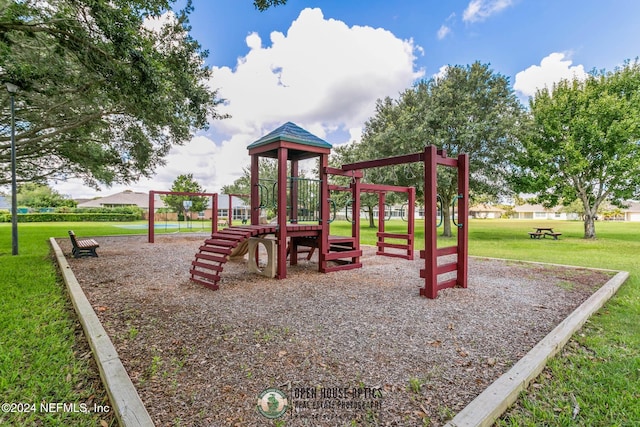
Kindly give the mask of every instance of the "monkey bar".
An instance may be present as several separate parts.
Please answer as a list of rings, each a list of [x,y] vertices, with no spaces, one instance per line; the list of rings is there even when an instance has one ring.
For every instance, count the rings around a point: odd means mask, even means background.
[[[425,227],[425,249],[420,252],[421,258],[425,259],[425,267],[420,272],[420,277],[425,279],[425,287],[420,289],[420,294],[431,299],[436,298],[438,290],[456,286],[466,288],[468,273],[468,228],[467,224],[469,204],[468,192],[469,188],[468,176],[469,172],[469,162],[467,154],[459,154],[457,158],[447,158],[445,150],[438,150],[434,145],[425,147],[423,152],[387,158],[365,161],[342,165],[342,170],[349,171],[419,162],[423,162],[424,166]],[[458,221],[457,246],[438,249],[437,244],[437,165],[456,168],[458,172]],[[438,265],[438,257],[456,254],[457,258],[455,262]],[[439,281],[439,276],[452,272],[456,273],[456,278]]]

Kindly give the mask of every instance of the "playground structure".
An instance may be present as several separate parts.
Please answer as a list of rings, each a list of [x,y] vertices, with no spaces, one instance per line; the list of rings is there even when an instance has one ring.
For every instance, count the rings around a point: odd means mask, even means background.
[[[422,153],[417,153],[383,159],[366,161],[342,165],[342,169],[346,171],[419,162],[424,163],[425,249],[420,251],[420,257],[425,260],[425,268],[420,271],[420,277],[425,279],[425,287],[420,289],[420,294],[431,299],[437,298],[438,290],[458,286],[466,289],[468,280],[468,229],[467,225],[469,206],[469,184],[468,180],[469,170],[468,154],[459,154],[457,158],[447,158],[445,150],[437,150],[435,146],[427,146]],[[437,165],[456,168],[458,173],[458,193],[456,198],[458,217],[457,245],[443,248],[437,248],[437,208],[438,204],[437,181]],[[456,254],[456,260],[438,265],[438,258]],[[440,280],[439,276],[455,272],[455,277]]]
[[[199,248],[190,269],[191,281],[216,290],[225,264],[230,258],[242,256],[249,251],[248,246],[251,241],[250,265],[257,265],[257,243],[262,242],[270,255],[269,264],[276,279],[287,278],[287,258],[290,265],[296,265],[299,253],[318,251],[318,271],[324,273],[362,267],[360,241],[360,192],[375,192],[379,198],[379,226],[377,234],[377,255],[414,259],[414,218],[415,188],[361,183],[363,169],[419,162],[424,163],[425,203],[425,249],[420,251],[420,257],[425,260],[425,268],[420,270],[420,277],[425,279],[425,287],[420,289],[420,294],[428,298],[436,298],[438,290],[456,286],[467,288],[468,194],[468,155],[460,154],[457,159],[445,157],[447,153],[429,145],[420,153],[347,164],[335,169],[327,164],[332,145],[290,122],[280,127],[248,146],[251,163],[251,212],[249,225],[232,226],[218,230],[217,221],[212,219],[212,234]],[[436,179],[437,165],[458,168],[457,224],[458,230],[457,246],[437,249],[436,223],[438,199]],[[387,233],[384,228],[385,197],[388,192],[407,193],[408,233]],[[351,195],[351,236],[330,235],[331,211],[330,191],[349,191]],[[261,157],[277,159],[277,179],[267,184],[259,177],[259,162]],[[317,158],[319,179],[310,180],[299,176],[299,161]],[[334,175],[351,178],[348,186],[330,185],[328,177]],[[198,194],[161,192],[152,193],[207,196],[212,196],[214,212],[217,212],[217,197],[214,193]],[[262,214],[267,207],[275,210],[275,222],[267,223]],[[457,255],[457,260],[438,265],[438,257]],[[440,281],[438,276],[454,273],[455,277]],[[403,240],[407,243],[390,243],[384,239]],[[153,242],[153,227],[149,227],[150,242]],[[150,212],[153,205],[150,193]],[[391,248],[402,252],[389,252]]]
[[[149,205],[148,228],[148,243],[154,243],[155,237],[155,194],[166,195],[190,196],[199,197],[206,196],[211,198],[211,203],[213,212],[217,212],[218,208],[218,194],[216,193],[183,192],[167,191],[157,191],[153,190],[149,192]],[[214,214],[212,218],[211,233],[213,234],[217,232],[217,219]]]

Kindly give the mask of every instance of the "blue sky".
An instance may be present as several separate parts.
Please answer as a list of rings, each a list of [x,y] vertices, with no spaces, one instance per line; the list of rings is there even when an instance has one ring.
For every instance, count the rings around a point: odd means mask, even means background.
[[[250,0],[194,0],[195,13],[191,17],[194,37],[210,52],[209,65],[234,67],[237,59],[248,52],[244,37],[255,31],[268,43],[268,36],[273,31],[285,32],[304,8],[321,8],[325,18],[342,21],[348,26],[367,26],[387,29],[400,39],[412,39],[423,51],[416,59],[416,67],[425,69],[427,76],[436,73],[442,65],[468,64],[478,60],[484,63],[490,63],[495,71],[510,77],[513,84],[516,73],[536,64],[553,52],[565,53],[575,64],[582,64],[585,70],[606,68],[611,69],[625,59],[632,59],[639,55],[640,33],[640,2],[636,0],[583,1],[575,0],[500,0],[474,2],[469,0],[325,0],[316,1],[289,0],[287,5],[272,8],[265,12],[255,10]],[[479,12],[474,15],[469,10],[474,3],[479,5]],[[439,34],[442,27],[448,28],[447,32]]]
[[[192,173],[207,191],[216,191],[238,178],[249,161],[246,146],[283,123],[292,121],[335,145],[359,140],[364,122],[373,115],[376,100],[388,96],[395,98],[418,79],[432,77],[448,65],[465,65],[477,61],[489,64],[494,71],[507,76],[523,104],[538,89],[566,77],[579,76],[593,69],[610,69],[640,55],[640,0],[583,1],[573,0],[326,0],[322,1],[294,0],[264,12],[255,11],[251,0],[192,0],[195,10],[191,16],[192,34],[209,53],[208,64],[214,72],[210,85],[227,101],[220,111],[232,115],[230,119],[212,122],[209,131],[199,133],[188,143],[171,151],[167,163],[153,179],[126,186],[107,187],[98,193],[74,181],[56,184],[59,191],[77,197],[113,194],[126,188],[138,191],[166,190],[180,173]]]

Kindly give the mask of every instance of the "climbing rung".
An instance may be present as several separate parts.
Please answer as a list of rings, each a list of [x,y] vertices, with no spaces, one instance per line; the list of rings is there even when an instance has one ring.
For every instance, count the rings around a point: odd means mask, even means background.
[[[361,257],[362,255],[362,250],[346,250],[348,251],[344,251],[331,253],[324,255],[324,260],[328,261],[341,259],[344,258],[348,258]]]
[[[450,272],[457,271],[458,265],[457,261],[452,263],[445,264],[437,266],[437,274],[442,274]]]
[[[192,268],[190,272],[192,276],[196,276],[208,279],[214,282],[218,282],[220,280],[220,276],[216,274],[212,274],[204,272],[200,270],[196,270]]]
[[[232,248],[215,247],[211,246],[200,246],[199,250],[205,252],[221,254],[228,255],[232,252]]]
[[[456,246],[449,246],[451,247],[447,247],[439,248],[437,249],[436,254],[439,258],[439,256],[443,256],[457,254],[458,247]],[[421,259],[425,259],[425,250],[420,250],[420,257]]]
[[[218,233],[214,233],[216,234],[211,235],[211,239],[215,239],[233,241],[237,241],[242,240],[243,236],[238,235],[234,234]]]
[[[220,272],[223,270],[223,266],[199,262],[197,261],[192,261],[191,265],[195,267],[199,267],[201,268],[215,271]]]
[[[413,239],[411,235],[407,234],[390,233],[384,232],[378,232],[376,233],[377,237],[391,238],[398,239],[408,240],[408,241]]]
[[[394,253],[384,252],[376,252],[376,255],[399,258],[411,260],[413,260],[413,255],[411,254]]]
[[[195,255],[196,259],[205,259],[205,260],[214,262],[223,263],[227,262],[227,257],[225,256],[217,256],[203,253],[199,253]]]
[[[233,240],[211,239],[207,239],[206,241],[205,239],[205,244],[209,245],[225,247],[233,247],[237,246],[238,242],[238,240]]]
[[[450,280],[439,282],[437,286],[438,290],[446,289],[447,288],[451,288],[455,287],[458,283],[457,279],[450,279]]]
[[[412,246],[405,244],[388,243],[384,242],[377,242],[376,245],[379,248],[391,248],[405,250],[410,250]]]

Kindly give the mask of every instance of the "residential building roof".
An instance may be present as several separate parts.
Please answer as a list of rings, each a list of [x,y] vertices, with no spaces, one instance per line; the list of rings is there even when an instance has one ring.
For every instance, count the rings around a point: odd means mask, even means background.
[[[145,209],[149,209],[149,195],[145,192],[135,192],[131,190],[125,190],[125,191],[111,195],[90,200],[86,202],[78,204],[78,207],[105,207],[128,206],[136,206]],[[164,204],[157,194],[154,204],[156,208],[164,207]]]
[[[149,209],[149,194],[145,192],[135,192],[127,189],[126,191],[103,197],[97,198],[78,204],[78,207],[105,207],[128,206],[136,206],[143,209]],[[218,194],[218,209],[228,209],[229,203],[229,196],[225,194]],[[248,206],[240,197],[232,197],[232,208]],[[154,208],[162,208],[166,206],[162,200],[160,194],[155,194],[154,201]]]
[[[475,212],[496,212],[503,213],[504,211],[505,210],[497,206],[485,204],[478,204],[476,205],[468,207],[470,211]]]

